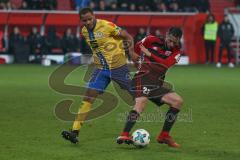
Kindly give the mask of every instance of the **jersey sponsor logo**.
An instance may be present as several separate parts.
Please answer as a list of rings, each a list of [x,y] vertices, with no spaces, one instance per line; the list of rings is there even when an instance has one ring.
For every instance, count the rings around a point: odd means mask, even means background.
[[[165,51],[165,55],[168,56],[172,54],[172,51]]]
[[[100,38],[104,37],[104,34],[102,32],[98,31],[99,32],[96,32],[95,36],[96,38]]]

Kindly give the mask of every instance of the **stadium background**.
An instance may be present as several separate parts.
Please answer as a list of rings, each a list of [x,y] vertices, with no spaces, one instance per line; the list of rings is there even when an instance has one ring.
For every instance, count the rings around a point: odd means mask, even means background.
[[[80,135],[80,144],[76,146],[67,143],[61,139],[60,133],[63,128],[70,128],[72,122],[65,122],[58,119],[54,113],[55,104],[63,99],[69,98],[75,100],[72,110],[76,112],[81,100],[78,96],[59,94],[51,89],[48,84],[48,78],[59,65],[63,63],[65,54],[61,46],[50,48],[47,53],[42,54],[36,49],[36,53],[41,55],[41,61],[32,61],[35,56],[27,52],[30,59],[25,65],[14,62],[14,53],[9,52],[8,43],[9,37],[15,26],[19,27],[21,34],[25,37],[24,45],[28,45],[27,37],[30,33],[33,26],[37,27],[42,37],[47,35],[49,28],[54,27],[60,40],[69,26],[77,38],[81,38],[79,31],[81,26],[76,9],[75,2],[70,0],[53,0],[49,1],[39,0],[25,1],[32,4],[24,7],[22,0],[1,0],[0,5],[0,85],[0,160],[25,159],[129,159],[180,159],[184,160],[223,159],[239,159],[240,154],[238,133],[240,133],[239,120],[239,78],[239,54],[240,22],[239,1],[229,0],[192,0],[162,0],[170,8],[162,13],[156,8],[161,2],[157,0],[149,1],[139,0],[124,1],[117,2],[118,9],[114,10],[107,6],[101,11],[101,7],[97,7],[99,1],[95,1],[97,18],[107,19],[128,30],[134,37],[140,28],[144,28],[148,34],[154,34],[158,28],[163,35],[170,26],[178,26],[182,28],[184,33],[182,42],[185,61],[180,62],[185,66],[177,66],[172,68],[167,75],[167,80],[174,84],[175,88],[183,97],[185,101],[182,113],[187,117],[186,121],[178,122],[173,130],[173,134],[177,141],[181,143],[183,147],[179,150],[172,150],[165,146],[160,146],[154,141],[159,131],[162,123],[152,121],[148,122],[141,122],[134,128],[144,128],[150,132],[151,136],[150,146],[142,151],[130,146],[119,146],[115,143],[115,139],[123,125],[123,121],[119,120],[119,116],[130,109],[123,101],[119,100],[118,108],[104,117],[86,123]],[[224,67],[220,69],[213,65],[205,65],[205,49],[201,29],[209,12],[213,13],[219,23],[223,20],[224,13],[228,15],[235,28],[235,35],[231,42],[236,68]],[[83,76],[86,71],[86,67],[80,67],[67,77],[65,84],[84,85]],[[76,51],[82,53],[80,62],[88,61],[89,48],[82,49],[82,42]],[[150,102],[145,112],[156,113],[156,107]],[[130,7],[124,7],[123,3],[127,4],[136,3],[136,12],[130,11]],[[52,63],[59,62],[46,68],[46,58],[50,58]],[[219,40],[217,40],[215,54],[215,63],[219,50]],[[108,90],[117,96],[112,86],[108,86]],[[179,8],[170,7],[172,3],[177,3]],[[227,62],[225,53],[222,61]],[[166,106],[159,111],[166,112]],[[39,2],[38,6],[33,4]],[[106,4],[111,3],[106,0]]]

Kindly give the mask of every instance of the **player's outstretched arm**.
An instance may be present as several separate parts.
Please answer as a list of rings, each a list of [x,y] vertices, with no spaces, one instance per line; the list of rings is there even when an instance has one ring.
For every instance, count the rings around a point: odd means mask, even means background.
[[[121,30],[120,33],[120,35],[119,36],[126,40],[128,44],[128,46],[129,54],[131,58],[134,62],[137,61],[138,57],[139,57],[134,51],[134,41],[132,36],[125,30]]]
[[[150,51],[141,44],[140,47],[141,51],[147,56],[154,59],[157,62],[161,64],[167,68],[171,67],[173,65],[179,61],[180,56],[180,52],[179,52],[172,54],[168,57],[164,59],[153,54],[152,55]]]
[[[143,45],[142,43],[140,46],[141,51],[146,55],[146,56],[151,57],[151,52],[148,51],[148,49],[146,49]]]

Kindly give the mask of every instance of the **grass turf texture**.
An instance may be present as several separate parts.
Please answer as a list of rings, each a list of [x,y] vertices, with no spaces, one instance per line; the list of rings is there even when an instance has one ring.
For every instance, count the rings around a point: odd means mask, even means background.
[[[168,73],[167,80],[174,84],[177,92],[182,95],[185,101],[182,113],[187,115],[192,111],[192,122],[177,122],[172,131],[172,134],[176,141],[182,145],[181,149],[172,149],[164,145],[158,144],[155,139],[162,126],[162,122],[138,122],[134,129],[143,128],[150,132],[151,138],[150,144],[147,148],[141,149],[137,149],[133,146],[121,145],[117,145],[115,141],[125,122],[120,121],[119,115],[131,109],[124,103],[120,102],[118,108],[109,114],[99,119],[86,123],[82,129],[80,135],[80,143],[77,145],[73,145],[63,140],[60,135],[62,129],[69,129],[73,123],[60,121],[55,117],[53,111],[56,103],[65,98],[71,98],[75,99],[77,103],[72,107],[75,112],[80,103],[80,97],[59,94],[50,89],[48,85],[48,77],[53,72],[56,67],[45,67],[34,65],[5,65],[0,67],[0,160],[73,160],[78,159],[85,160],[97,160],[101,159],[110,160],[118,160],[123,159],[129,160],[136,159],[141,160],[145,159],[178,160],[224,160],[228,159],[235,160],[239,159],[240,155],[239,140],[240,127],[239,123],[240,119],[239,96],[240,87],[239,82],[240,77],[239,68],[230,69],[226,68],[218,69],[212,66],[199,66],[177,67],[172,68]],[[80,80],[83,73],[83,69],[78,69],[67,78],[66,83],[71,83],[76,85],[83,84]],[[147,107],[144,113],[155,113],[159,109],[149,102]],[[165,112],[168,107],[164,106],[159,110]],[[112,90],[110,85],[107,90]]]

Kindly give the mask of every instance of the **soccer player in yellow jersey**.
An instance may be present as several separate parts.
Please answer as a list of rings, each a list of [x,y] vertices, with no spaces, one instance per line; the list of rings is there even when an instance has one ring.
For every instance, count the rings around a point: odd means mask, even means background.
[[[111,22],[104,20],[96,19],[93,11],[89,8],[83,8],[79,13],[80,19],[84,26],[82,29],[82,34],[86,40],[91,49],[93,53],[94,62],[97,68],[92,74],[92,78],[90,80],[88,84],[88,88],[83,99],[82,104],[79,110],[78,115],[75,120],[71,131],[63,131],[62,134],[63,138],[73,143],[78,143],[78,135],[84,121],[87,115],[87,112],[91,110],[91,107],[94,101],[99,94],[103,93],[105,89],[112,80],[119,84],[121,88],[128,90],[130,89],[131,80],[130,80],[128,75],[129,73],[126,63],[126,58],[125,51],[123,45],[123,39],[129,42],[128,48],[130,56],[134,59],[133,39],[131,35],[127,33],[127,31],[123,30]]]

